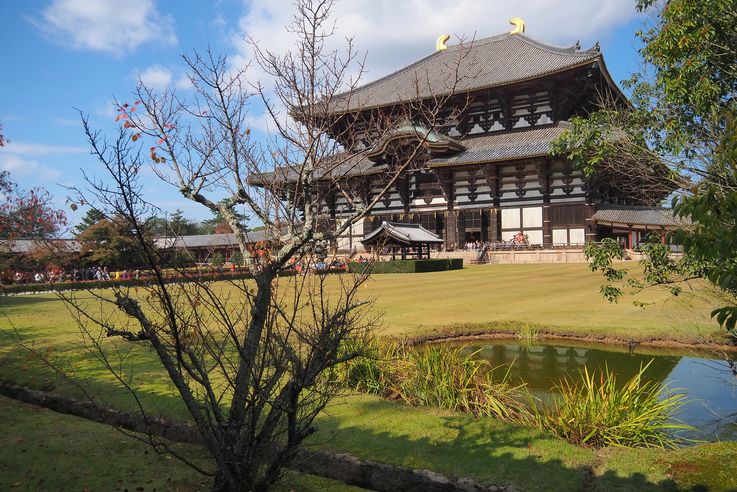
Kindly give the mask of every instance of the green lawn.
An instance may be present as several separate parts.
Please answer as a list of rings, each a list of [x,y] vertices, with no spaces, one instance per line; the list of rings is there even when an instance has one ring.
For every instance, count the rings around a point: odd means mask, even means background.
[[[619,490],[677,490],[701,486],[711,490],[737,489],[737,476],[726,472],[737,456],[737,443],[700,445],[672,452],[623,449],[592,450],[579,448],[535,430],[431,409],[414,409],[365,395],[340,398],[317,422],[320,430],[311,443],[369,459],[434,470],[451,475],[467,476],[489,483],[517,485],[521,490],[573,490],[580,489]],[[657,301],[655,306],[643,310],[628,303],[609,305],[598,296],[599,276],[577,265],[479,265],[459,271],[418,274],[375,275],[364,289],[365,295],[376,298],[376,308],[384,312],[382,334],[403,337],[468,329],[513,328],[528,324],[572,333],[621,336],[629,338],[670,338],[696,341],[722,336],[721,330],[708,319],[709,305],[696,296],[674,303],[661,291],[648,291],[643,298]],[[79,378],[106,404],[132,410],[133,400],[118,389],[110,375],[80,347],[80,333],[62,303],[51,294],[0,298],[0,378],[68,394],[79,394],[74,386],[63,381],[16,343],[19,336]],[[187,414],[148,350],[135,349],[122,359],[121,367],[132,376],[147,407],[152,412],[183,420]],[[31,480],[13,474],[10,483],[33,484],[62,473],[39,470],[35,460],[17,454],[13,434],[5,424],[0,445],[0,477],[5,470],[32,469]],[[155,468],[173,466],[159,459],[132,475],[100,466],[92,466],[103,489],[120,479],[137,481],[169,478],[198,488],[201,483],[189,478],[189,470],[162,473]],[[122,447],[120,437],[111,437],[109,428],[74,419],[73,425],[95,428],[89,441],[72,441],[77,452],[70,462],[98,460],[93,442],[115,454],[120,446],[134,460],[143,449]],[[55,414],[38,410],[38,425],[26,429],[31,437],[16,436],[35,450],[26,453],[44,452],[57,437],[49,421]],[[29,414],[12,402],[0,399],[0,418],[12,428],[27,428],[23,421]],[[312,479],[297,477],[303,490],[311,490]]]
[[[209,480],[169,455],[158,455],[145,444],[131,437],[123,435],[107,426],[0,397],[0,418],[3,424],[0,428],[0,490],[37,491],[41,490],[110,491],[190,491],[209,490]],[[288,474],[277,489],[281,491],[349,492],[363,490],[326,479],[298,474]],[[176,450],[191,459],[202,453],[194,446],[175,445]]]
[[[722,330],[709,317],[712,306],[701,298],[706,295],[706,288],[674,299],[663,289],[654,288],[636,295],[636,300],[655,303],[644,309],[633,305],[629,297],[617,304],[610,304],[598,294],[602,279],[600,274],[590,272],[585,264],[537,264],[533,265],[484,265],[472,266],[459,271],[436,272],[410,275],[404,274],[375,275],[369,281],[365,294],[376,297],[376,308],[385,313],[383,334],[406,337],[447,330],[450,326],[471,325],[479,329],[493,329],[501,325],[513,329],[528,322],[543,328],[574,333],[616,336],[638,339],[657,337],[691,340],[723,336]]]

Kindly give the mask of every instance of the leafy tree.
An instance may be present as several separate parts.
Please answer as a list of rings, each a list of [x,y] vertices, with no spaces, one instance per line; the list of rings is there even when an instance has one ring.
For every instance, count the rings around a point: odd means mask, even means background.
[[[75,228],[77,234],[81,233],[90,227],[96,224],[101,220],[106,218],[104,214],[100,211],[94,208],[89,208],[79,224]]]
[[[119,216],[115,216],[111,219],[101,219],[78,235],[77,239],[80,243],[82,259],[87,265],[105,265],[110,268],[121,269],[129,269],[140,266],[143,261],[142,247],[124,219]]]
[[[230,262],[235,265],[240,266],[243,264],[244,259],[242,254],[238,251],[237,251],[232,254],[232,255],[230,259]]]
[[[229,224],[222,212],[219,210],[212,210],[212,217],[201,222],[201,230],[203,234],[226,234],[233,233],[233,229]],[[242,223],[247,223],[248,219],[247,215],[234,209],[233,212],[238,221]]]
[[[680,293],[680,282],[699,277],[706,278],[726,294],[726,301],[711,313],[727,330],[734,332],[737,316],[737,6],[733,0],[671,0],[661,3],[650,0],[639,0],[638,9],[655,15],[654,24],[638,34],[645,45],[641,50],[645,69],[624,83],[632,92],[631,105],[626,107],[609,105],[587,118],[574,118],[572,130],[563,135],[554,148],[556,152],[565,153],[587,173],[610,171],[629,172],[642,194],[657,196],[652,184],[663,179],[647,180],[658,166],[667,165],[667,185],[681,190],[672,201],[674,214],[690,225],[685,225],[671,235],[671,239],[683,245],[685,253],[683,260],[677,262],[669,259],[664,248],[654,243],[646,248],[645,275],[642,279],[629,279],[628,284],[636,289],[655,284],[668,284],[674,294]],[[595,259],[593,264],[602,268],[609,283],[602,288],[612,301],[622,296],[622,290],[614,284],[625,274],[611,265],[614,254],[610,245],[601,248],[589,247],[586,252]]]
[[[11,180],[10,175],[6,170],[0,173],[0,239],[15,239],[22,238],[45,239],[50,238],[57,234],[67,222],[66,216],[63,210],[54,208],[52,195],[43,188],[35,188],[28,190],[21,189]]]
[[[192,235],[201,233],[198,224],[184,217],[183,210],[177,209],[169,218],[169,227],[171,235],[175,236]]]
[[[214,253],[210,258],[210,264],[215,267],[222,267],[225,263],[225,257],[220,253]]]

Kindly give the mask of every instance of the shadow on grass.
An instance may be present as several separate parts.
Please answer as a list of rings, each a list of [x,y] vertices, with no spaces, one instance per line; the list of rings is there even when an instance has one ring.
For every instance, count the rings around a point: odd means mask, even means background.
[[[635,472],[623,477],[611,469],[597,476],[593,468],[598,461],[594,451],[577,448],[558,439],[528,428],[501,424],[490,419],[477,419],[470,416],[440,415],[422,410],[413,410],[418,414],[429,414],[433,421],[441,420],[445,436],[432,431],[429,423],[427,435],[422,435],[421,422],[418,428],[406,430],[407,422],[404,418],[391,425],[378,424],[364,425],[333,416],[324,417],[319,420],[320,436],[330,449],[351,453],[363,459],[388,462],[416,468],[427,468],[451,477],[468,477],[488,485],[513,486],[520,490],[561,491],[577,490],[626,491],[707,491],[712,489],[702,483],[682,488],[672,479],[653,481],[644,474]],[[367,422],[386,413],[389,402],[379,401],[355,403]],[[556,455],[578,464],[566,464]],[[646,459],[640,468],[649,469]]]
[[[95,403],[129,412],[139,412],[138,404],[130,391],[121,385],[93,354],[83,347],[70,343],[59,347],[40,342],[36,345],[32,338],[28,338],[27,329],[0,330],[0,379],[32,389],[50,392],[84,401],[92,397]],[[132,387],[147,414],[183,421],[189,421],[189,415],[171,382],[167,379],[155,356],[142,349],[126,353],[113,350],[107,353],[117,370],[121,370],[123,377]],[[23,341],[30,350],[19,343],[19,335]]]
[[[513,485],[522,490],[595,490],[706,491],[715,481],[699,468],[699,462],[687,453],[684,462],[673,464],[684,469],[685,483],[694,484],[680,487],[673,479],[653,480],[637,470],[649,470],[647,460],[655,454],[625,454],[646,461],[624,468],[635,471],[620,474],[608,469],[598,476],[594,470],[598,463],[596,453],[569,445],[561,440],[527,428],[502,424],[491,419],[415,409],[381,400],[364,398],[353,401],[345,414],[321,416],[317,424],[321,431],[317,437],[331,450],[350,453],[362,459],[384,462],[415,468],[425,468],[450,476],[465,476],[487,484]],[[0,378],[35,388],[79,398],[83,396],[75,386],[56,374],[18,344],[15,332],[0,329],[0,345],[3,349],[0,365]],[[180,399],[173,391],[167,379],[163,378],[154,356],[143,349],[126,358],[126,369],[141,385],[139,395],[148,413],[178,420],[187,420],[187,413]],[[68,345],[54,355],[62,364],[67,357],[81,376],[82,385],[103,404],[127,411],[136,410],[134,401],[89,354],[81,355],[79,347]],[[361,425],[370,420],[377,420],[371,425]],[[18,330],[22,337],[26,330]]]

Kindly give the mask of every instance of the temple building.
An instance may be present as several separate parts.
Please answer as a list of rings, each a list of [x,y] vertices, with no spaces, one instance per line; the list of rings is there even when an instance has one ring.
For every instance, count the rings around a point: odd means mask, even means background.
[[[362,239],[385,223],[416,223],[443,239],[442,249],[463,248],[468,242],[506,244],[523,234],[527,246],[541,248],[578,247],[606,236],[620,237],[631,246],[633,226],[647,229],[648,224],[628,223],[628,213],[656,205],[669,193],[667,188],[660,195],[643,197],[626,191],[610,176],[585,177],[564,158],[550,157],[550,143],[568,127],[567,119],[593,111],[602,97],[621,105],[628,102],[609,74],[598,45],[588,49],[554,46],[527,36],[519,19],[513,32],[446,47],[447,36],[440,37],[435,53],[331,102],[334,117],[331,136],[356,157],[347,159],[325,179],[324,215],[337,223],[354,209],[346,190],[363,203],[369,203],[411,151],[411,161],[367,217],[350,229],[336,246],[340,251],[363,250]],[[395,125],[375,139],[370,131],[345,131],[349,128],[362,128],[357,122],[377,121],[377,114],[394,115]],[[435,105],[439,104],[434,122],[427,123],[422,111]],[[616,207],[616,219],[599,211]],[[651,230],[665,227],[661,223],[652,225]]]

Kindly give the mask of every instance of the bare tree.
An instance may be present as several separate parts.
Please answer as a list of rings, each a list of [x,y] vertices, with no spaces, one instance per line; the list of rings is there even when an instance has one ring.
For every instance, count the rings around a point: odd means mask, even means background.
[[[79,198],[112,216],[123,217],[141,246],[139,261],[149,267],[154,282],[143,293],[120,288],[98,300],[113,304],[120,316],[95,317],[71,296],[65,296],[94,349],[103,354],[105,336],[151,347],[183,401],[215,466],[212,471],[215,490],[263,490],[276,482],[314,426],[315,417],[338,391],[334,372],[340,364],[360,355],[363,343],[379,319],[357,293],[366,276],[285,276],[296,261],[308,266],[354,224],[363,219],[388,190],[426,157],[428,134],[454,121],[469,101],[457,96],[473,65],[466,49],[458,49],[448,68],[448,79],[439,94],[432,93],[428,74],[415,76],[417,98],[389,111],[356,108],[352,98],[363,68],[349,41],[343,56],[326,48],[333,31],[328,20],[332,0],[298,0],[295,21],[288,29],[299,39],[294,53],[278,57],[251,40],[256,62],[274,79],[273,92],[246,82],[246,68],[231,68],[225,58],[208,53],[184,57],[197,95],[187,102],[169,91],[160,95],[139,83],[134,102],[119,105],[121,129],[113,142],[83,123],[94,153],[113,180],[88,180],[93,186]],[[156,207],[142,198],[141,171],[149,165],[159,178],[175,186],[183,196],[222,216],[233,230],[251,279],[211,282],[182,271],[177,274],[190,282],[174,284],[167,280],[164,261],[150,239],[145,219],[156,214]],[[392,165],[383,171],[383,179],[373,189],[357,191],[350,175],[372,149],[370,142],[396,146]],[[274,130],[266,143],[251,139],[248,110],[253,95],[265,106]],[[266,228],[271,248],[256,252],[249,245],[247,225],[237,211],[242,209]],[[324,218],[328,192],[346,196],[351,208],[338,223],[326,228]],[[395,142],[397,127],[410,124]],[[108,370],[119,371],[101,355]],[[159,443],[155,449],[172,452]]]

